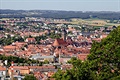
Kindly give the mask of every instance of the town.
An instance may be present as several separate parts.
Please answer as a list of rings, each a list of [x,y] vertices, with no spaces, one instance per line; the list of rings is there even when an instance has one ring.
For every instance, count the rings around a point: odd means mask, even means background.
[[[83,19],[74,18],[70,20],[62,19],[45,18],[39,17],[41,18],[31,17],[26,17],[24,18],[1,18],[0,21],[0,80],[9,80],[9,79],[13,80],[13,78],[16,80],[22,80],[25,76],[27,74],[31,74],[35,76],[38,80],[52,80],[52,75],[59,69],[64,70],[71,69],[72,65],[67,62],[70,60],[74,57],[83,61],[83,62],[87,59],[87,55],[89,55],[92,44],[95,41],[100,43],[102,39],[106,38],[109,33],[118,26],[120,22],[116,23],[118,25],[111,25],[106,27],[106,26],[108,22],[106,21],[107,22],[100,20],[86,21]]]

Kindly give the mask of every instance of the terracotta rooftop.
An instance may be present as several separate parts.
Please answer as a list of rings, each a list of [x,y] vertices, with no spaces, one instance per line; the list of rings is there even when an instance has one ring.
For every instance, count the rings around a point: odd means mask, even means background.
[[[27,66],[31,69],[40,69],[45,68],[43,69],[47,68],[51,68],[55,69],[55,66],[48,65],[50,66],[45,65],[43,66]]]
[[[42,79],[43,80],[44,76],[45,75],[40,72],[35,72],[34,75],[38,80]]]
[[[53,42],[53,46],[57,47],[60,46],[66,46],[68,44],[62,39],[55,39],[54,44]]]
[[[48,72],[47,76],[49,77],[54,76],[52,75],[56,72]]]
[[[5,71],[7,69],[1,66],[0,67],[0,71]]]
[[[27,37],[26,42],[35,42],[36,41],[35,38],[28,38]]]
[[[66,65],[62,65],[61,68],[64,69],[71,69],[73,66],[69,64],[69,66],[67,63]]]
[[[28,71],[29,67],[27,66],[13,66],[13,69],[20,70],[26,70],[27,69]],[[8,67],[11,68],[11,67],[12,66]]]
[[[77,55],[78,59],[79,59],[83,61],[86,59],[88,58],[86,57],[90,54],[79,54]]]
[[[14,49],[18,48],[18,47],[10,45],[6,46],[4,46],[3,49]]]

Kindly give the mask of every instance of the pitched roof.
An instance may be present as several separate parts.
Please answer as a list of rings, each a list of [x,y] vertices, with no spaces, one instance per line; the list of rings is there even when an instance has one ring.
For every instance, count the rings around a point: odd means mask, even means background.
[[[55,39],[54,44],[53,42],[53,46],[57,47],[58,46],[66,46],[67,45],[67,41],[66,43],[63,39]]]
[[[44,74],[40,72],[34,72],[34,76],[39,80],[42,78],[43,79],[44,78]]]
[[[27,37],[26,42],[32,42],[36,41],[35,38],[28,38]]]
[[[17,70],[28,70],[30,68],[27,66],[13,66],[14,69]],[[12,68],[13,67],[11,66],[8,68]]]
[[[79,59],[83,61],[86,59],[87,59],[88,54],[79,54],[77,55],[78,59]]]
[[[28,68],[33,69],[40,69],[44,68],[45,69],[50,68],[51,69],[55,69],[55,66],[49,65],[46,65],[42,66],[28,66]]]
[[[64,64],[66,65],[62,65],[61,68],[62,69],[71,69],[73,66],[70,64]]]
[[[6,50],[7,49],[14,49],[18,48],[18,47],[10,45],[6,46],[5,46],[2,48]]]
[[[5,71],[7,69],[1,66],[0,67],[0,71]]]
[[[48,72],[47,76],[50,77],[56,72]]]

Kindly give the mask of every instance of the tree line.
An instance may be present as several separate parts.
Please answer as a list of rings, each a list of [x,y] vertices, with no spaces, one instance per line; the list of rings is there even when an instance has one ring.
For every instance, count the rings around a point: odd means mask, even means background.
[[[3,16],[0,16],[0,18],[17,18],[32,17],[38,17],[51,18],[64,19],[79,18],[85,19],[92,18],[106,19],[113,20],[119,20],[120,18],[120,14],[119,16],[120,12],[106,12],[108,11],[104,12],[100,11],[102,12],[91,12],[93,11],[89,12],[75,11],[62,11],[48,10],[27,10],[29,11],[21,10],[2,10],[1,8],[0,13],[1,15]],[[29,13],[30,12],[36,12],[39,14],[35,14],[27,15],[21,13]],[[6,14],[8,15],[3,15],[1,14]]]

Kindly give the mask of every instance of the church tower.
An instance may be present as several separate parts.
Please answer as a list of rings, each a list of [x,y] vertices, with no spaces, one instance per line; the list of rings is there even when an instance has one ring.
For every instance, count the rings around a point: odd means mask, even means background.
[[[67,31],[64,29],[66,28],[62,29],[62,38],[65,42],[66,41]]]

